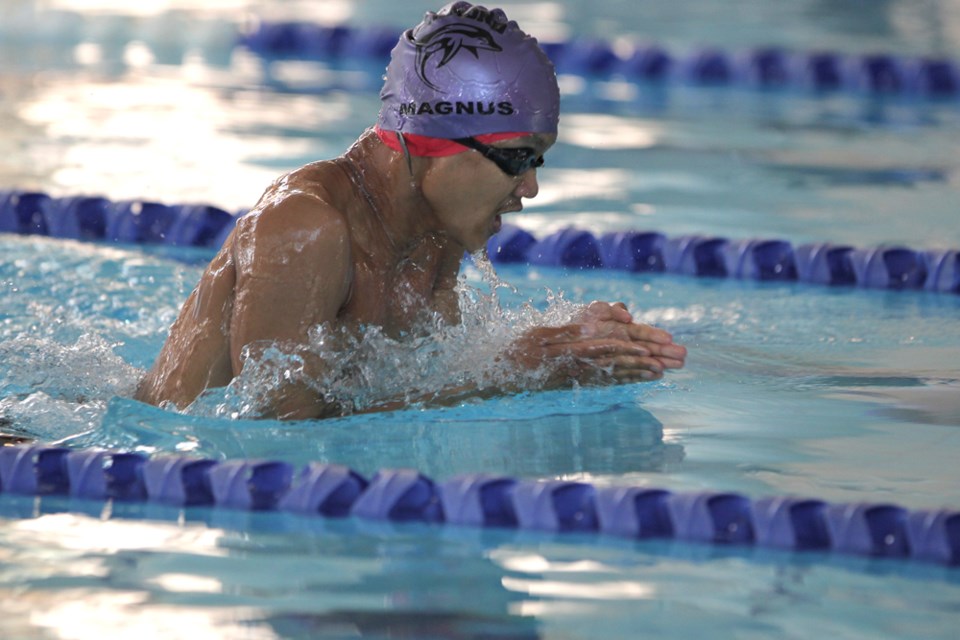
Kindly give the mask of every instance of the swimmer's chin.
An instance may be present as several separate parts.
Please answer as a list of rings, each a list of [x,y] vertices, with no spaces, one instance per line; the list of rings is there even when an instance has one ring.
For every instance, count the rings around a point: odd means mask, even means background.
[[[501,230],[503,225],[503,216],[510,213],[517,213],[523,210],[522,204],[517,204],[517,205],[508,207],[501,210],[497,213],[491,226],[492,230],[492,235],[495,234]]]

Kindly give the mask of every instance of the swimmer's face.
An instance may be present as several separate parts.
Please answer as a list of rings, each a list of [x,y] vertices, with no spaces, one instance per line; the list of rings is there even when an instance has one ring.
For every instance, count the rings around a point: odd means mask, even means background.
[[[498,231],[502,224],[502,215],[522,210],[522,198],[534,198],[539,190],[536,161],[556,142],[556,134],[537,134],[506,140],[489,145],[495,149],[529,149],[530,153],[514,152],[500,154],[499,163],[487,156],[497,156],[496,152],[484,155],[483,151],[475,149],[455,155],[435,159],[423,182],[423,191],[434,210],[445,232],[471,252],[482,248],[490,237]],[[530,166],[518,175],[507,173],[511,159],[514,166]],[[521,162],[527,157],[531,158],[525,163]]]

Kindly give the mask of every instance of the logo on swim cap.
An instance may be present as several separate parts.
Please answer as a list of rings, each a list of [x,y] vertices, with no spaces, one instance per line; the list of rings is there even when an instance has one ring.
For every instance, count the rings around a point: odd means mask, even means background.
[[[443,55],[436,65],[436,69],[442,67],[449,63],[461,52],[466,50],[479,60],[479,50],[498,52],[503,52],[502,46],[498,45],[489,31],[478,26],[465,23],[453,23],[444,26],[430,33],[424,38],[414,42],[416,49],[416,72],[420,79],[429,87],[439,91],[440,87],[435,84],[427,77],[426,66],[434,56]]]
[[[428,12],[421,23],[403,34],[392,52],[380,97],[382,102],[378,122],[380,129],[449,139],[501,132],[557,133],[560,99],[555,70],[535,39],[524,32],[499,9],[488,9],[465,2],[454,2],[436,13]]]

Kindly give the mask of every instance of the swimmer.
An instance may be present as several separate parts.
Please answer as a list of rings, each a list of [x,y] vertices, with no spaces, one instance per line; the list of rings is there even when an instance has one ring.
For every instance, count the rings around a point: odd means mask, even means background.
[[[554,67],[535,41],[500,11],[454,1],[402,35],[388,63],[378,122],[337,159],[312,163],[283,176],[270,186],[252,211],[241,218],[183,306],[154,365],[140,383],[135,397],[150,404],[185,408],[205,390],[228,385],[249,358],[258,358],[271,345],[302,355],[306,375],[317,381],[327,370],[327,363],[308,349],[310,330],[322,324],[336,329],[378,326],[391,338],[410,333],[424,317],[438,317],[448,324],[459,323],[457,284],[463,253],[479,251],[501,227],[503,215],[522,210],[522,200],[538,195],[537,171],[557,137],[560,98]],[[628,383],[661,379],[665,370],[683,367],[687,351],[665,331],[635,321],[623,303],[592,302],[568,326],[535,328],[522,334],[501,356],[520,369],[549,368],[547,388],[563,388],[578,383]],[[305,383],[293,381],[272,391],[264,418],[303,419],[341,415],[345,408],[329,404]],[[472,390],[439,390],[432,399],[463,399]],[[473,389],[484,397],[517,389]],[[397,407],[386,398],[380,409]]]

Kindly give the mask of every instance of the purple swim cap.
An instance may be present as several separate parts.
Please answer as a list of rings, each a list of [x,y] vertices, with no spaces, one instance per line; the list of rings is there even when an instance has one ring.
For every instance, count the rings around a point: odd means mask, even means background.
[[[381,129],[448,139],[503,132],[556,133],[559,117],[559,91],[554,67],[534,38],[525,33],[499,9],[490,10],[461,1],[449,4],[436,13],[428,12],[420,24],[404,33],[393,50],[380,96],[382,102],[378,123]]]

